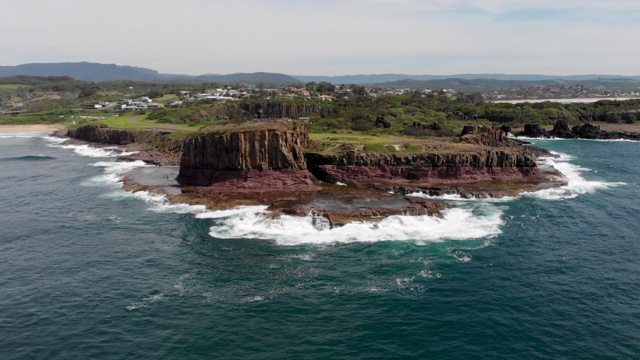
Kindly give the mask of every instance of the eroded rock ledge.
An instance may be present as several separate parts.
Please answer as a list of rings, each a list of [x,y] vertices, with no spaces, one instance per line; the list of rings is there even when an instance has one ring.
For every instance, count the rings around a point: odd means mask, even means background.
[[[320,180],[331,183],[341,183],[352,186],[367,187],[404,194],[415,192],[423,192],[433,195],[457,193],[465,197],[496,197],[517,194],[524,191],[535,191],[541,183],[547,183],[551,177],[559,174],[541,170],[535,163],[541,150],[526,146],[522,142],[511,139],[500,129],[487,129],[480,133],[461,136],[461,144],[454,149],[423,153],[399,154],[361,153],[354,151],[338,154],[306,153],[309,170]]]

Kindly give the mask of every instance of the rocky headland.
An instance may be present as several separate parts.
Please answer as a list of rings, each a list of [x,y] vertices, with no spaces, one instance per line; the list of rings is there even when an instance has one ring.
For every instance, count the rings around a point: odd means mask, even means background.
[[[179,155],[179,167],[162,170],[164,182],[151,182],[134,173],[125,180],[124,187],[130,190],[148,190],[165,194],[173,201],[204,205],[213,209],[226,209],[241,205],[268,205],[271,215],[287,214],[305,216],[312,214],[319,224],[326,224],[330,227],[342,225],[351,221],[375,221],[391,215],[436,215],[448,207],[449,203],[412,196],[414,192],[432,195],[459,194],[464,197],[500,197],[562,184],[561,174],[554,170],[538,168],[536,161],[541,151],[508,137],[502,129],[481,129],[432,148],[427,144],[411,151],[401,150],[395,153],[367,152],[350,148],[346,151],[320,150],[309,138],[306,127],[302,124],[287,122],[246,122],[207,129],[183,136],[180,142],[168,134],[110,129],[100,125],[89,125],[68,131],[69,136],[96,143],[124,145],[145,151],[146,155],[123,157],[123,161],[139,159],[156,164],[172,164]],[[173,160],[158,160],[164,155]]]
[[[130,161],[141,160],[147,163],[157,165],[179,165],[184,142],[184,136],[176,136],[173,132],[158,130],[137,130],[119,129],[111,128],[101,123],[92,123],[75,128],[63,129],[56,131],[55,134],[72,138],[69,142],[85,142],[100,145],[114,145],[125,146],[129,149],[138,153],[119,159],[122,161]]]

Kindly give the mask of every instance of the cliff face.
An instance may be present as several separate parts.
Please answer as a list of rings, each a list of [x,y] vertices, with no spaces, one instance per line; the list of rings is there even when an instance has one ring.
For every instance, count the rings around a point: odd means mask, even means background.
[[[178,165],[182,151],[183,141],[178,138],[172,138],[168,132],[161,132],[149,130],[134,130],[112,129],[103,124],[97,123],[80,126],[74,129],[68,129],[65,135],[75,139],[99,144],[118,145],[126,145],[129,150],[138,150],[137,154],[131,155],[120,159],[131,160],[140,160],[150,163],[160,165]]]
[[[474,183],[504,183],[536,181],[545,177],[536,166],[537,149],[523,146],[521,142],[508,138],[504,132],[498,129],[489,129],[481,134],[470,134],[462,136],[461,142],[475,145],[471,148],[463,146],[457,151],[442,151],[427,153],[399,154],[379,153],[360,153],[353,150],[343,154],[332,154],[310,153],[306,154],[309,170],[320,180],[331,183],[339,182],[349,185],[397,191],[406,192],[448,188],[452,189]]]
[[[431,153],[407,154],[361,153],[351,151],[344,154],[328,154],[310,153],[306,154],[307,163],[311,166],[329,165],[344,166],[404,166],[427,167],[447,167],[458,168],[462,167],[483,168],[535,167],[536,155],[532,152],[525,148],[517,149],[499,149],[484,149],[473,152]]]
[[[204,133],[185,140],[180,166],[179,182],[184,185],[208,186],[216,179],[218,173],[228,171],[283,171],[306,170],[307,166],[303,151],[309,146],[309,139],[305,128],[301,125],[286,123],[280,123],[263,129],[236,131],[229,131],[222,133]]]
[[[535,163],[536,155],[527,149],[489,149],[470,153],[418,154],[397,155],[391,154],[359,154],[351,153],[343,156],[311,154],[307,154],[309,170],[320,180],[330,183],[343,183],[349,185],[405,192],[429,190],[436,188],[455,188],[463,184],[486,182],[521,182],[539,179],[543,177]]]
[[[102,144],[123,145],[127,145],[136,142],[136,133],[127,130],[113,129],[109,128],[105,125],[97,123],[99,124],[92,124],[84,125],[74,129],[69,129],[67,132],[67,136],[77,139],[90,142]]]

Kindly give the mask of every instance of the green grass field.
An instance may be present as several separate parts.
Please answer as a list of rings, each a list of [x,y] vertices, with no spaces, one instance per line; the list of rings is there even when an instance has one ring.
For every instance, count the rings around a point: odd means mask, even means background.
[[[198,131],[203,125],[164,124],[158,123],[154,120],[147,119],[145,115],[123,114],[119,114],[100,121],[110,127],[126,129],[157,129],[181,131]]]
[[[371,135],[351,133],[310,133],[309,135],[311,139],[316,141],[361,144],[374,144],[399,143],[406,142],[407,138],[388,135]]]
[[[14,84],[0,84],[0,90],[15,90],[21,87],[25,88],[29,88],[31,86],[26,85]]]
[[[371,145],[378,144],[383,145],[413,143],[422,143],[434,140],[442,142],[443,138],[436,138],[432,139],[426,138],[419,138],[421,139],[406,136],[384,135],[372,135],[352,133],[309,133],[311,140],[334,143],[342,143]]]

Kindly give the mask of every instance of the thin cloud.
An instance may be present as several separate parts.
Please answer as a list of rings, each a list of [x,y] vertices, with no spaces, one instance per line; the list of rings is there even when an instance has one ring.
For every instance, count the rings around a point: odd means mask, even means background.
[[[195,74],[267,71],[301,74],[387,73],[392,72],[445,74],[477,72],[574,74],[578,72],[639,74],[633,59],[640,57],[640,50],[628,45],[636,42],[640,12],[640,1],[540,1],[487,0],[482,2],[466,0],[335,0],[319,1],[259,0],[216,1],[194,0],[184,4],[166,0],[59,0],[55,2],[40,0],[25,0],[5,3],[0,32],[12,35],[0,37],[4,66],[29,62],[90,61],[151,67],[162,72]]]

